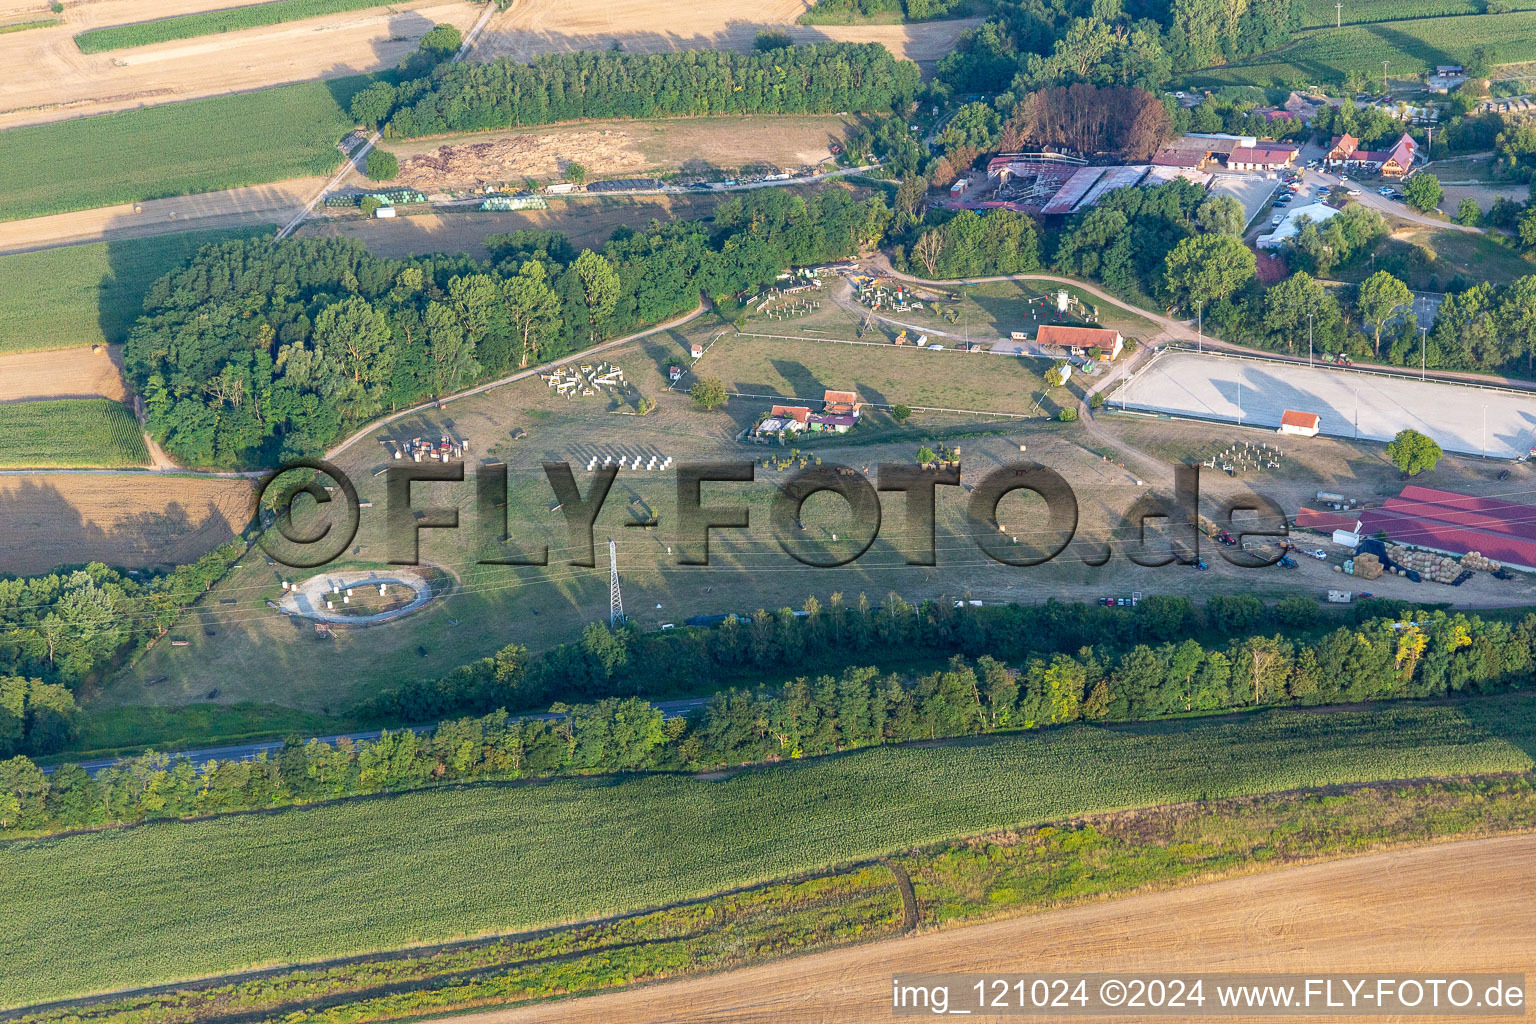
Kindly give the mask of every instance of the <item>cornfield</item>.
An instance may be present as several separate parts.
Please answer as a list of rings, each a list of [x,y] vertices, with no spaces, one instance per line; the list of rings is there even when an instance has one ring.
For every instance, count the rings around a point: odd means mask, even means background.
[[[1487,6],[1485,0],[1376,0],[1364,3],[1344,3],[1342,10],[1336,9],[1333,0],[1307,0],[1303,8],[1301,23],[1303,27],[1334,26],[1339,19],[1344,24],[1360,24],[1478,14],[1483,14]],[[1524,10],[1536,8],[1536,0],[1507,0],[1505,7],[1511,10]]]
[[[1477,47],[1486,48],[1487,60],[1495,65],[1529,58],[1531,38],[1536,37],[1536,9],[1500,14],[1470,15],[1317,28],[1300,33],[1293,44],[1245,62],[1193,72],[1184,81],[1202,88],[1230,84],[1292,86],[1305,83],[1342,82],[1354,71],[1379,84],[1383,61],[1389,61],[1388,74],[1400,77],[1431,71],[1437,64],[1468,63]]]
[[[275,0],[265,3],[90,30],[74,37],[80,51],[89,54],[168,41],[270,25],[379,6],[379,0]]]
[[[0,845],[0,903],[8,908],[7,928],[0,935],[0,1007],[236,970],[254,964],[302,962],[491,932],[513,931],[667,903],[965,835],[1096,812],[1350,782],[1530,770],[1536,734],[1536,696],[1516,694],[1435,707],[1402,706],[1330,713],[1272,712],[1223,721],[1187,720],[1111,728],[1084,726],[962,743],[884,748],[742,772],[721,782],[668,775],[577,780],[534,786],[473,785],[277,812],[156,825]]]
[[[355,125],[345,111],[352,93],[368,84],[366,76],[274,87],[250,93],[168,104],[124,112],[11,129],[0,134],[0,220],[11,220],[163,197],[216,190],[333,172],[342,159],[336,142]]]
[[[0,468],[119,468],[145,466],[150,460],[140,425],[125,405],[105,399],[66,399],[0,404]]]

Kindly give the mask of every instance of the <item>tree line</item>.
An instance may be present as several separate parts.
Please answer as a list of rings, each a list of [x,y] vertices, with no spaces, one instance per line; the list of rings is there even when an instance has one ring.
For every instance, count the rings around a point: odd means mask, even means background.
[[[489,237],[490,261],[441,254],[395,260],[372,256],[358,241],[336,239],[240,240],[204,248],[184,267],[153,285],[125,348],[125,366],[145,400],[149,431],[181,463],[201,466],[250,467],[318,453],[347,430],[387,410],[402,408],[678,315],[697,305],[701,292],[722,301],[772,282],[785,268],[843,259],[881,242],[891,213],[881,196],[861,201],[848,189],[833,186],[808,197],[773,189],[756,191],[722,202],[711,221],[674,222],[640,231],[621,228],[601,250],[576,253],[562,234],[523,232]]]
[[[806,615],[760,613],[731,630],[689,631],[686,638],[644,639],[595,625],[582,646],[585,656],[610,661],[609,683],[626,678],[621,658],[649,643],[671,643],[697,657],[813,665],[822,644],[879,645],[888,655],[983,645],[1001,633],[1006,648],[1029,650],[1010,659],[961,651],[938,670],[905,675],[866,664],[794,679],[781,686],[723,691],[690,716],[669,719],[643,697],[614,694],[575,704],[555,703],[546,718],[514,718],[500,707],[482,716],[446,720],[428,734],[403,729],[366,742],[290,742],[271,757],[200,766],[152,752],[91,777],[78,766],[63,766],[48,777],[24,756],[0,762],[0,830],[37,832],[270,807],[417,788],[438,783],[633,771],[698,770],[826,755],[873,745],[1032,729],[1075,722],[1132,721],[1184,713],[1276,705],[1307,705],[1479,693],[1529,684],[1536,659],[1536,614],[1511,622],[1443,611],[1373,615],[1386,601],[1363,607],[1357,621],[1308,639],[1317,602],[1292,597],[1267,610],[1251,595],[1212,598],[1201,616],[1184,598],[1152,598],[1133,612],[1053,604],[1010,609],[996,621],[941,600],[914,608],[895,598],[857,617],[807,604]],[[1024,620],[1066,625],[1060,634],[1003,632]],[[1090,622],[1110,629],[1073,648]],[[504,653],[514,675],[522,656]],[[596,632],[608,633],[611,640],[590,644]]]
[[[356,95],[349,110],[360,123],[384,126],[386,137],[408,137],[584,119],[886,111],[910,102],[922,86],[917,65],[896,59],[880,44],[828,43],[737,53],[712,50],[687,50],[653,54],[577,52],[544,55],[527,64],[503,57],[489,62],[465,61],[441,66],[432,73],[395,84],[379,81]]]

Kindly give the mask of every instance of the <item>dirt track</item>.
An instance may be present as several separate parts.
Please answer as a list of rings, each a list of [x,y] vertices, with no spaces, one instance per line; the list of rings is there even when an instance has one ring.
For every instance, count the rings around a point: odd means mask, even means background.
[[[284,222],[326,179],[312,177],[179,197],[141,202],[137,214],[132,203],[29,219],[0,222],[0,253],[33,251],[62,245],[190,231]]]
[[[1396,851],[1217,882],[1022,918],[931,933],[800,958],[762,967],[584,999],[455,1017],[456,1024],[512,1024],[553,1020],[571,1024],[683,1024],[787,1024],[890,1020],[890,977],[901,972],[974,972],[1275,971],[1370,972],[1512,971],[1536,976],[1536,883],[1536,836],[1525,835]]]
[[[758,31],[768,27],[785,29],[797,43],[822,41],[881,42],[897,56],[923,62],[935,61],[948,52],[963,29],[981,23],[978,17],[907,25],[797,26],[793,22],[810,7],[808,0],[716,0],[705,5],[689,0],[521,0],[491,22],[474,56],[480,59],[509,54],[523,61],[543,53],[579,50],[608,50],[616,41],[626,52],[641,53],[700,48],[749,51]]]
[[[480,11],[475,5],[451,0],[422,0],[246,30],[88,55],[80,52],[72,37],[89,28],[124,24],[240,4],[203,0],[94,0],[66,5],[63,25],[0,35],[0,101],[0,129],[252,89],[276,84],[371,71],[398,63],[436,22],[468,29]]]

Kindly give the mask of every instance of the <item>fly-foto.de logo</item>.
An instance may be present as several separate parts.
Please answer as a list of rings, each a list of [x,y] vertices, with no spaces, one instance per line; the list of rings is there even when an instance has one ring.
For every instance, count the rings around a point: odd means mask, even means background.
[[[1281,556],[1245,550],[1242,539],[1286,536],[1286,515],[1274,500],[1250,493],[1202,509],[1199,466],[1174,466],[1172,494],[1144,493],[1122,514],[1115,541],[1079,535],[1079,504],[1072,486],[1059,472],[1037,462],[1008,462],[965,484],[958,464],[936,469],[902,464],[879,464],[873,477],[844,465],[828,464],[804,468],[783,481],[759,482],[754,461],[679,463],[675,468],[675,508],[627,525],[667,531],[676,565],[708,566],[712,533],[761,529],[750,507],[713,493],[705,502],[705,484],[773,488],[767,528],[786,556],[805,566],[831,568],[855,562],[880,538],[885,518],[898,519],[900,537],[888,537],[911,566],[937,566],[937,507],[948,488],[964,498],[964,534],[990,559],[1010,566],[1035,566],[1064,556],[1097,567],[1113,559],[1118,544],[1131,562],[1146,567],[1201,564],[1202,517],[1226,526],[1238,543],[1217,549],[1224,561],[1244,569],[1272,566]],[[496,552],[477,560],[483,565],[549,566],[549,545],[525,546],[508,532],[508,469],[503,463],[483,466],[474,471],[475,496],[467,518],[458,505],[414,505],[415,484],[464,483],[467,475],[463,463],[423,463],[385,469],[385,561],[397,565],[418,565],[422,530],[474,529],[484,550]],[[260,507],[266,529],[260,543],[275,560],[294,568],[316,568],[340,559],[356,537],[365,506],[351,480],[335,464],[302,459],[279,468],[264,480]],[[551,524],[565,523],[569,566],[595,567],[595,526],[620,470],[616,467],[596,468],[582,487],[569,462],[544,462],[541,467],[552,499]],[[853,533],[834,547],[808,535],[800,516],[806,501],[821,493],[834,494],[847,505]],[[1023,491],[1035,496],[1026,546],[999,525],[999,506],[1006,496]]]

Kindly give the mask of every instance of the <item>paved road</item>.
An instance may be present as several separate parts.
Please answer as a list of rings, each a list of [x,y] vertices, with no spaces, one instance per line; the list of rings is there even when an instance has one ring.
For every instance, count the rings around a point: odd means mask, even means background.
[[[285,740],[269,741],[166,753],[176,760],[186,760],[199,767],[210,762],[250,761],[285,747]],[[699,697],[664,701],[651,702],[669,719],[684,716],[707,705],[709,697]],[[321,742],[334,744],[342,740],[367,741],[379,738],[383,730],[372,730],[316,737]],[[130,758],[126,756],[77,762],[93,777],[103,771],[121,764]],[[562,716],[550,713],[515,716],[521,720],[553,720]],[[408,728],[419,734],[429,733],[435,728],[434,724],[401,727],[394,732]],[[57,766],[47,766],[42,769],[45,774],[53,772]]]

